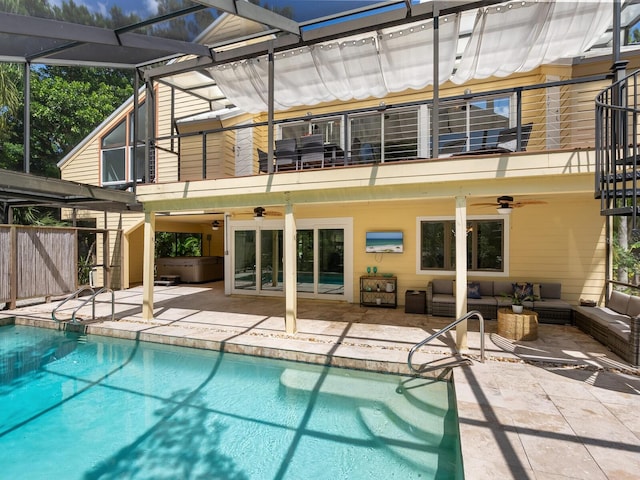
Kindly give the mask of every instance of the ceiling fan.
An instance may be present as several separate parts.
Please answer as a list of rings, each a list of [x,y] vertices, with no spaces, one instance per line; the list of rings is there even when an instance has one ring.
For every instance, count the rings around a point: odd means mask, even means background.
[[[262,207],[255,207],[252,212],[237,212],[233,213],[233,216],[247,216],[251,215],[255,220],[260,220],[266,217],[279,217],[283,215],[282,213],[274,210],[268,210]]]
[[[512,196],[501,196],[497,198],[496,203],[476,203],[471,206],[491,206],[496,207],[499,213],[504,214],[509,214],[513,208],[517,208],[522,207],[527,205],[544,204],[548,203],[546,201],[536,200],[531,200],[515,201]]]

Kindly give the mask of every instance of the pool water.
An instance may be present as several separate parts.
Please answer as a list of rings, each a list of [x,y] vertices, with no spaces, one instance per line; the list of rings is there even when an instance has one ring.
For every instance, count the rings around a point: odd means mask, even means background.
[[[23,326],[0,326],[0,477],[10,479],[333,479],[463,479],[454,395],[450,383],[320,366],[96,336],[88,336]]]

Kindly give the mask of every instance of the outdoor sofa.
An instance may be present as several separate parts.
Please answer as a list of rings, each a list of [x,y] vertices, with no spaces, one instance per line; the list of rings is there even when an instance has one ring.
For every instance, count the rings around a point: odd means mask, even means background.
[[[640,297],[617,291],[612,291],[606,306],[575,306],[575,321],[578,328],[591,336],[609,348],[623,359],[635,366],[640,365]]]
[[[550,282],[537,283],[508,280],[494,281],[479,281],[469,282],[467,288],[467,310],[479,310],[485,319],[496,319],[498,309],[510,307],[512,303],[510,296],[513,292],[515,284],[531,283],[535,299],[522,302],[525,308],[537,312],[539,323],[564,324],[572,324],[572,306],[567,302],[561,299],[561,284]],[[435,279],[428,283],[427,292],[427,312],[435,316],[455,317],[455,280],[447,279]]]

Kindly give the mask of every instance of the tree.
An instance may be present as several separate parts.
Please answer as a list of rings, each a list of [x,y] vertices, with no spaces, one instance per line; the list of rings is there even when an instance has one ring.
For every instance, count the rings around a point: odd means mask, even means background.
[[[133,93],[132,73],[87,68],[43,67],[39,66],[32,69],[31,92],[31,109],[30,164],[32,173],[47,176],[58,176],[57,162],[62,158]],[[22,113],[25,105],[21,102],[18,114],[9,119],[4,140],[4,146],[0,159],[0,167],[19,171],[22,165],[24,127]]]
[[[0,64],[0,129],[4,130],[7,124],[7,120],[10,116],[14,115],[20,105],[21,99],[20,89],[21,75],[18,65],[10,64]]]

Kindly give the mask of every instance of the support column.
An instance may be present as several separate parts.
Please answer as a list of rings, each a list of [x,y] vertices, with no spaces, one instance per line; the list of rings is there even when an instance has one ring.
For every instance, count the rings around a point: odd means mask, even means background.
[[[143,297],[142,316],[143,320],[152,320],[154,307],[153,302],[154,281],[155,253],[155,212],[145,212],[144,234],[143,241],[144,248],[143,255]]]
[[[274,167],[273,168],[274,152],[274,81],[275,75],[274,54],[273,45],[270,45],[268,55],[268,73],[267,122],[267,135],[268,147],[267,151],[268,155],[267,166],[267,171],[269,174],[273,173]]]
[[[432,147],[431,158],[438,158],[439,154],[439,70],[439,10],[434,1],[433,22],[433,93],[432,116],[431,126],[432,126]]]
[[[285,207],[284,230],[283,234],[284,240],[284,258],[285,292],[285,305],[286,309],[285,316],[285,325],[286,333],[294,335],[297,331],[297,269],[296,254],[297,250],[296,237],[296,227],[293,206],[288,202]]]
[[[456,250],[456,318],[460,318],[467,313],[467,230],[466,197],[459,196],[455,198],[456,202],[455,222]],[[459,324],[456,328],[456,347],[459,352],[467,350],[467,320]]]
[[[23,155],[23,169],[24,173],[30,173],[30,163],[31,117],[31,82],[30,69],[31,63],[27,61],[24,66],[24,100],[23,133],[23,146],[24,150]]]

